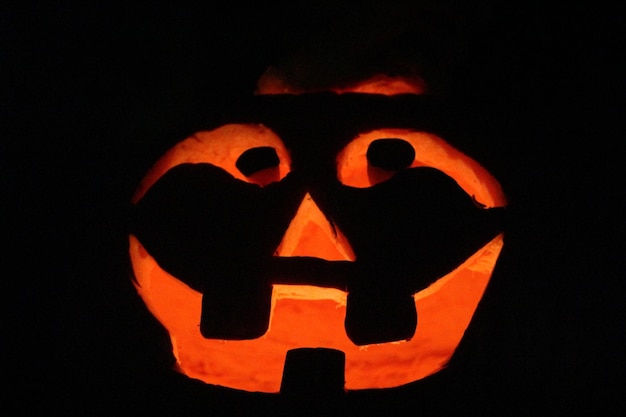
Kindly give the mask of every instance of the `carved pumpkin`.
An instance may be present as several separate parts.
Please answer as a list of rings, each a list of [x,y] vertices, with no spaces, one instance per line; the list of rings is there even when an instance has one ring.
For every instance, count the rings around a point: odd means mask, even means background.
[[[419,82],[379,77],[366,83],[319,95],[317,103],[328,103],[307,125],[288,117],[272,120],[269,109],[261,116],[246,115],[208,131],[200,131],[172,147],[149,171],[133,197],[135,209],[130,249],[136,287],[147,307],[169,332],[178,371],[210,384],[242,390],[279,393],[287,355],[310,348],[323,348],[341,354],[346,390],[397,387],[441,371],[454,353],[486,288],[504,242],[498,214],[506,201],[497,181],[480,164],[436,135],[397,116],[379,121],[354,111],[344,122],[332,111],[334,103],[349,109],[351,101],[364,97],[382,103],[423,93]],[[258,92],[269,100],[288,100],[283,110],[308,112],[312,105],[296,106],[309,95],[266,79]],[[359,116],[365,119],[363,126],[351,125]]]

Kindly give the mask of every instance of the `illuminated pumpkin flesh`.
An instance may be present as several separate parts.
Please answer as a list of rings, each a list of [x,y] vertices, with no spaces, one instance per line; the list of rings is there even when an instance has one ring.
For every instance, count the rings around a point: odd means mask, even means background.
[[[417,325],[407,338],[362,344],[346,331],[352,281],[334,281],[329,285],[293,280],[285,273],[271,283],[271,308],[267,330],[260,336],[233,340],[203,336],[200,323],[203,312],[203,291],[199,285],[187,283],[161,265],[159,256],[150,253],[139,235],[130,235],[130,253],[138,292],[151,312],[166,328],[170,336],[178,370],[188,376],[208,383],[242,390],[274,393],[280,391],[286,355],[289,350],[310,347],[321,347],[339,350],[345,354],[345,389],[350,390],[396,387],[421,379],[442,369],[455,351],[487,286],[503,244],[503,234],[495,233],[455,267],[410,294],[417,314]],[[433,133],[392,126],[386,126],[362,132],[351,138],[335,156],[335,176],[339,189],[351,192],[367,191],[394,180],[395,170],[373,166],[368,151],[377,140],[391,138],[414,151],[413,161],[402,162],[402,171],[417,171],[429,166],[453,180],[468,198],[481,204],[475,210],[482,211],[505,206],[505,199],[498,183],[482,166]],[[271,128],[259,123],[231,123],[210,131],[199,132],[177,144],[158,161],[145,177],[133,198],[133,203],[140,204],[146,195],[173,168],[190,164],[214,167],[250,187],[268,189],[289,180],[296,164],[291,151]],[[331,221],[313,192],[304,192],[274,246],[273,258],[315,258],[342,265],[359,264],[368,248],[352,240],[358,228],[351,226],[344,230],[338,216]],[[237,163],[247,150],[273,148],[277,163],[248,174]],[[348,91],[386,94],[423,92],[413,83],[397,84],[376,82],[353,87]],[[286,93],[285,88],[265,83],[260,93]],[[211,265],[207,264],[207,280],[211,277]],[[208,222],[224,222],[219,218],[211,218]]]

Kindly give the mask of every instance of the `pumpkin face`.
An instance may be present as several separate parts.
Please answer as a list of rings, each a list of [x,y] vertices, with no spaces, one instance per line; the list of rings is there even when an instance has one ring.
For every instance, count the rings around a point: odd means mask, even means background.
[[[442,369],[454,353],[487,286],[503,244],[499,214],[506,201],[497,181],[477,162],[416,122],[414,113],[391,111],[380,117],[380,109],[402,105],[422,91],[404,83],[386,90],[379,81],[348,89],[359,94],[281,94],[258,98],[262,104],[216,128],[199,132],[175,145],[148,172],[133,198],[135,210],[129,249],[138,291],[150,311],[169,332],[179,372],[210,384],[248,391],[279,393],[288,353],[315,347],[335,350],[345,357],[345,390],[397,387],[423,378]],[[284,89],[264,88],[261,93],[285,93]]]

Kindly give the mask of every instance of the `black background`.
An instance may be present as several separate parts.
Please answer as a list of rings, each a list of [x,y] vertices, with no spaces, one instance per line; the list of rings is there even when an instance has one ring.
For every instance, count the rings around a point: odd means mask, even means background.
[[[592,6],[549,7],[540,2],[502,5],[486,1],[458,8],[450,2],[414,2],[409,6],[392,3],[357,9],[336,3],[310,2],[280,7],[216,3],[160,6],[110,4],[1,2],[0,30],[2,134],[0,142],[4,272],[2,278],[4,315],[3,406],[10,414],[116,415],[122,412],[186,415],[261,415],[271,411],[300,415],[306,410],[328,414],[331,402],[347,415],[376,414],[455,414],[459,412],[549,414],[602,413],[624,407],[624,320],[621,287],[625,233],[622,146],[624,136],[622,83],[624,64],[619,37],[624,20],[619,11]],[[129,198],[142,175],[164,150],[202,125],[205,118],[250,96],[265,68],[292,57],[322,79],[327,71],[348,71],[379,56],[393,45],[393,51],[430,64],[425,70],[440,93],[464,99],[475,115],[473,128],[486,128],[488,168],[500,179],[510,199],[511,222],[504,253],[490,287],[451,366],[438,375],[403,388],[381,392],[350,393],[338,400],[289,401],[272,396],[238,393],[197,383],[170,371],[171,359],[166,335],[142,305],[130,283],[124,217]]]

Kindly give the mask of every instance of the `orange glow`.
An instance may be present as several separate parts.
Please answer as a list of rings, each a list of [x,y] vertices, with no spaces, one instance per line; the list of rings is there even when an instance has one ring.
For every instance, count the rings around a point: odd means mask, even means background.
[[[396,387],[421,379],[442,369],[450,359],[461,340],[488,283],[503,245],[503,235],[499,234],[455,269],[413,296],[418,317],[415,335],[409,340],[361,346],[355,345],[347,336],[344,324],[348,294],[342,290],[305,285],[273,285],[270,327],[261,338],[249,340],[227,340],[205,339],[200,332],[202,295],[162,269],[134,235],[129,236],[129,251],[136,280],[136,289],[150,311],[165,327],[171,339],[177,370],[188,376],[208,383],[247,391],[279,393],[286,354],[291,348],[320,347],[340,350],[345,353],[345,389],[350,390]],[[264,125],[229,124],[212,131],[200,132],[176,145],[161,158],[147,174],[132,199],[137,203],[152,185],[171,168],[183,163],[210,163],[223,169],[237,179],[262,185],[283,179],[291,169],[290,156],[280,138]],[[353,139],[336,157],[337,179],[346,186],[368,187],[386,179],[392,174],[377,172],[368,166],[366,152],[371,141],[382,138],[401,138],[412,144],[416,155],[411,167],[428,166],[439,169],[455,180],[465,192],[487,207],[502,207],[507,202],[498,182],[481,165],[434,134],[390,127],[362,133]],[[331,225],[310,195],[306,194],[275,252],[275,257],[310,256],[333,261],[356,261],[353,249],[338,225]],[[331,91],[390,95],[395,94],[422,94],[425,90],[422,80],[397,77],[377,76],[362,83]],[[280,163],[275,173],[269,176],[246,177],[236,169],[235,161],[245,151],[256,146],[271,146],[276,150]],[[270,75],[261,78],[257,94],[299,94],[303,92]]]
[[[379,94],[388,96],[402,94],[424,94],[426,89],[424,82],[418,77],[389,76],[384,74],[378,74],[366,80],[344,86],[331,87],[323,91],[331,91],[339,94],[348,93]],[[282,79],[278,78],[272,73],[266,73],[258,83],[256,94],[263,95],[286,94],[293,94],[297,95],[312,91],[306,91],[287,84]]]
[[[346,354],[345,389],[350,390],[399,386],[422,378],[439,371],[451,357],[463,334],[483,293],[503,244],[503,236],[499,235],[478,251],[458,268],[414,296],[419,319],[415,336],[409,341],[362,346],[356,346],[347,337],[344,327],[346,304],[346,293],[340,290],[306,286],[275,285],[273,292],[273,309],[269,330],[259,339],[239,341],[204,339],[200,333],[201,295],[161,269],[135,237],[130,237],[130,253],[138,283],[137,289],[151,312],[166,328],[170,334],[179,370],[190,377],[212,384],[250,391],[274,393],[279,391],[286,353],[289,349],[301,347],[326,347],[341,350]]]

